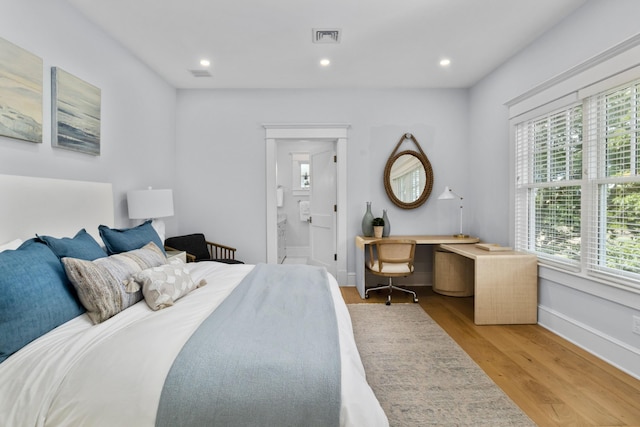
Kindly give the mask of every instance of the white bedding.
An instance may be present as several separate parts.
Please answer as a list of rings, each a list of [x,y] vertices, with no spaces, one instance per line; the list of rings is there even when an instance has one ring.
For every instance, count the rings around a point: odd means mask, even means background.
[[[192,292],[167,309],[152,311],[143,300],[101,324],[93,325],[86,314],[69,321],[28,345],[0,364],[0,425],[15,426],[154,426],[157,408],[164,381],[174,359],[186,341],[203,320],[223,301],[253,266],[249,265],[229,265],[212,262],[188,263],[194,281],[206,278],[209,284]],[[329,275],[339,329],[342,369],[342,403],[340,419],[342,426],[388,426],[387,419],[365,378],[365,373],[354,341],[350,318],[335,279]]]

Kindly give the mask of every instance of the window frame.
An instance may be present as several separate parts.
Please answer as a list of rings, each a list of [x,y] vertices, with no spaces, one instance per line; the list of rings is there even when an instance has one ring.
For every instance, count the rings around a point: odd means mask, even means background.
[[[532,253],[538,256],[540,263],[584,276],[599,279],[608,284],[617,284],[640,292],[640,272],[633,272],[601,265],[603,253],[606,261],[607,241],[608,201],[606,187],[610,185],[630,183],[640,184],[640,165],[634,164],[640,157],[640,125],[640,79],[635,78],[621,85],[589,92],[567,96],[562,105],[544,106],[521,117],[511,120],[514,154],[514,239],[516,249]],[[581,107],[582,135],[582,175],[579,179],[553,180],[550,174],[547,180],[537,180],[530,175],[536,167],[535,136],[527,135],[523,137],[522,133],[532,133],[532,126],[541,121],[562,114],[571,115],[570,110]],[[580,250],[578,258],[573,260],[537,250],[535,216],[536,210],[534,193],[540,189],[565,187],[577,186],[580,192]],[[604,124],[602,116],[602,98],[626,87],[635,87],[635,97],[631,103],[631,121],[634,125],[630,132],[634,136],[630,137],[636,145],[629,150],[630,163],[635,169],[630,176],[606,176],[606,160],[607,138],[602,131]],[[523,184],[522,179],[524,173],[528,174]]]

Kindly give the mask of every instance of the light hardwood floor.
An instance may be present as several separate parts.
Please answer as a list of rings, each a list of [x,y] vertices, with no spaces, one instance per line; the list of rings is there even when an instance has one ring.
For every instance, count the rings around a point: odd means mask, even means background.
[[[430,287],[415,287],[421,307],[446,331],[534,422],[540,426],[640,426],[640,381],[611,366],[585,351],[538,325],[477,326],[473,322],[473,297],[461,298],[443,296],[433,292]],[[384,303],[387,292],[373,293],[368,300],[361,299],[354,287],[341,287],[342,294],[347,304],[354,303]],[[411,303],[410,296],[394,291],[391,303]]]

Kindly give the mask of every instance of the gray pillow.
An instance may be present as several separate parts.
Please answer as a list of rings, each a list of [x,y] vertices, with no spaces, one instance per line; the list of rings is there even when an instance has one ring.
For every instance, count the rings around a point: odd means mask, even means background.
[[[94,324],[100,323],[134,304],[142,299],[141,291],[128,293],[126,288],[133,275],[145,269],[165,264],[167,260],[161,249],[155,243],[151,242],[142,248],[90,261],[67,257],[62,259],[67,275],[75,288],[80,300]]]

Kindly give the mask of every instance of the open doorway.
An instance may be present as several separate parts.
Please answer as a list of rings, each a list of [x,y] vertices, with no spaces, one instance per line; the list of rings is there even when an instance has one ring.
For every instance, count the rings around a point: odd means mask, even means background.
[[[278,184],[278,151],[280,144],[284,147],[296,142],[303,145],[309,143],[325,145],[326,149],[322,151],[334,150],[336,154],[335,161],[335,232],[335,272],[332,272],[341,285],[347,285],[346,256],[347,251],[346,228],[346,154],[347,132],[349,125],[321,125],[285,125],[264,125],[266,132],[266,179],[267,209],[266,222],[267,262],[272,263],[278,262],[278,202],[279,195]]]
[[[292,140],[276,142],[277,158],[277,183],[278,263],[297,264],[307,264],[323,266],[333,275],[337,276],[336,242],[337,238],[336,228],[337,182],[335,141],[322,141]]]

